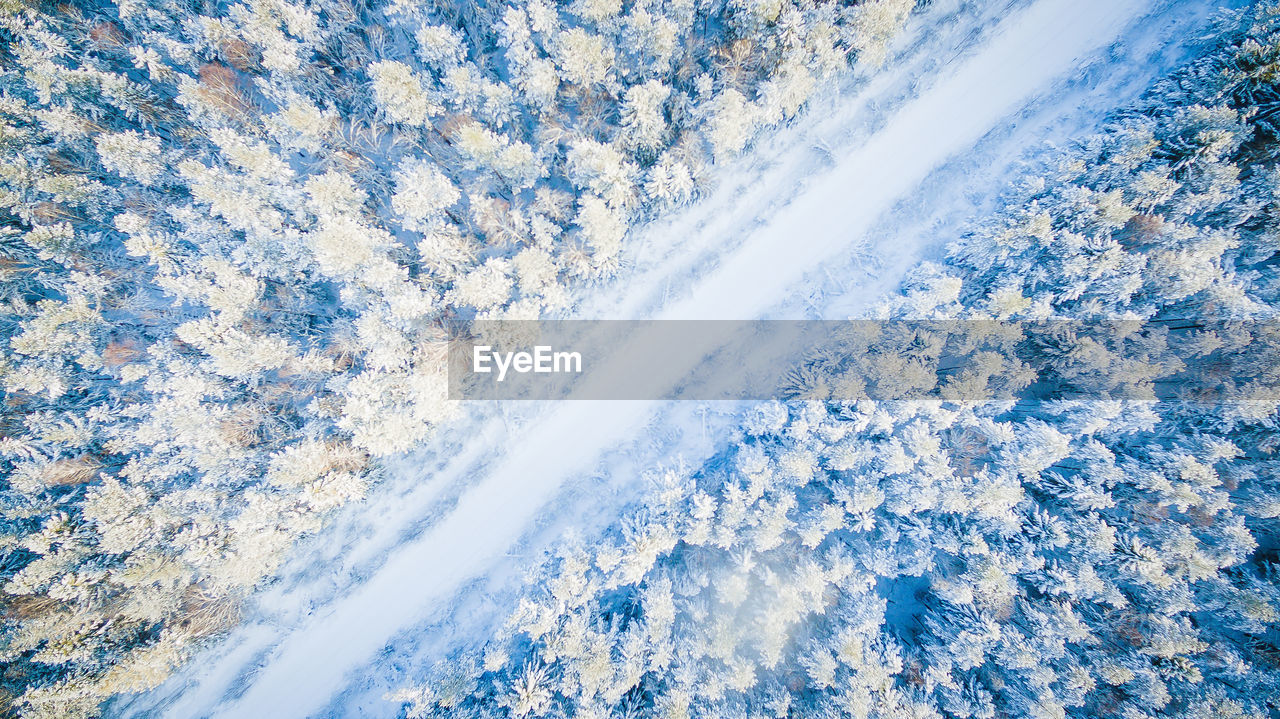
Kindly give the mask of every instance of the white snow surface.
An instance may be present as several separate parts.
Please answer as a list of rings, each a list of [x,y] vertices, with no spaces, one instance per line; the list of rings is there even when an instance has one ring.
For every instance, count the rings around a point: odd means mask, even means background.
[[[584,295],[575,316],[590,318],[740,319],[809,316],[836,318],[854,314],[893,288],[906,268],[937,252],[961,217],[985,206],[1027,153],[1086,129],[1182,58],[1216,4],[1146,0],[1052,0],[973,2],[939,0],[913,21],[886,69],[844,82],[846,91],[821,101],[791,127],[763,138],[745,158],[718,170],[719,185],[690,207],[650,223],[634,234],[622,280]],[[276,583],[262,591],[250,620],[151,693],[118,703],[115,714],[130,716],[219,717],[395,716],[399,707],[378,698],[386,689],[415,681],[418,662],[484,636],[507,609],[500,600],[518,581],[518,568],[569,527],[608,523],[638,490],[638,472],[680,454],[695,465],[718,448],[730,410],[655,402],[566,402],[474,406],[420,450],[388,463],[388,476],[367,501],[341,511],[327,530],[301,544]],[[690,347],[689,365],[712,347]]]

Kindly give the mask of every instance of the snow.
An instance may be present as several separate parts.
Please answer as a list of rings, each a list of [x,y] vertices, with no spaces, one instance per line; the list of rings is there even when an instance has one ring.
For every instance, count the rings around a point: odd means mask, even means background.
[[[778,213],[690,293],[661,314],[670,319],[740,319],[758,316],[799,284],[804,272],[839,252],[851,236],[861,236],[892,203],[921,183],[929,172],[974,143],[1001,120],[1034,98],[1036,92],[1073,67],[1083,58],[1114,40],[1117,32],[1142,15],[1148,5],[1140,2],[1072,2],[1068,0],[1042,0],[1007,21],[974,57],[887,119],[883,129]]]
[[[915,47],[824,115],[815,112],[726,171],[720,187],[693,207],[643,229],[627,279],[584,300],[579,317],[742,319],[799,313],[807,274],[847,265],[850,256],[882,265],[878,276],[842,286],[844,298],[817,301],[836,317],[855,311],[897,281],[904,269],[946,237],[935,230],[938,213],[925,206],[901,232],[884,231],[886,217],[923,188],[939,207],[971,206],[960,166],[995,136],[996,146],[979,154],[993,160],[992,177],[1006,172],[1016,156],[1040,144],[1057,114],[1028,115],[1029,109],[1076,101],[1084,73],[1106,74],[1112,43],[1127,36],[1174,38],[1192,17],[1180,3],[1098,0],[1038,0],[1022,7],[953,7],[941,2],[914,22]],[[470,407],[467,416],[424,449],[393,463],[386,488],[301,547],[282,581],[259,599],[260,620],[246,625],[156,691],[124,707],[129,713],[166,716],[297,717],[334,713],[333,702],[349,692],[367,697],[368,687],[353,685],[383,649],[446,607],[480,578],[510,574],[511,553],[556,507],[593,472],[611,476],[612,490],[581,504],[605,515],[629,494],[617,486],[625,472],[608,457],[658,421],[688,427],[695,409],[652,402],[579,402],[556,405]],[[711,443],[684,446],[695,455],[711,453]],[[1113,86],[1101,109],[1126,96]],[[395,713],[393,704],[364,708],[384,716]],[[1075,113],[1079,123],[1097,119],[1093,112]],[[987,28],[987,19],[1002,15],[998,26]],[[644,456],[664,457],[667,445]],[[1019,117],[1041,117],[1015,128]],[[814,153],[814,142],[836,149]],[[690,348],[690,363],[705,348]],[[838,159],[824,168],[824,153]]]

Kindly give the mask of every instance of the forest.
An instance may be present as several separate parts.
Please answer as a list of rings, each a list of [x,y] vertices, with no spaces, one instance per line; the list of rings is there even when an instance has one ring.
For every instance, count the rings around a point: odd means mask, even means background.
[[[638,270],[641,228],[700,203],[783,129],[807,122],[810,102],[853,78],[893,76],[898,49],[944,0],[572,0],[238,0],[0,1],[0,717],[131,716],[129,702],[195,670],[257,611],[257,597],[281,578],[299,545],[381,495],[393,465],[469,415],[446,391],[447,346],[477,320],[559,318]],[[450,639],[435,661],[398,668],[382,716],[497,717],[1280,717],[1280,324],[1280,5],[1270,0],[1220,10],[1186,61],[1067,146],[1044,148],[1004,186],[975,189],[998,197],[996,210],[975,215],[863,313],[881,323],[1026,321],[1038,328],[958,377],[939,371],[941,339],[924,330],[841,338],[839,348],[796,366],[788,396],[746,408],[706,462],[663,461],[628,479],[648,490],[595,528],[540,547],[506,595],[508,621],[486,633]],[[841,399],[870,380],[877,399]]]

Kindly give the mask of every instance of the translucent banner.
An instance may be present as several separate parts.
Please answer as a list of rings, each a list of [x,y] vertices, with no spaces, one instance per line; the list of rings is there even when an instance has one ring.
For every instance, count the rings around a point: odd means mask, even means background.
[[[1280,397],[1280,325],[1273,322],[1209,322],[1193,320],[1084,322],[1080,321],[1010,322],[982,320],[718,321],[521,321],[489,320],[472,322],[466,335],[451,339],[449,351],[449,395],[454,400],[737,400],[806,399],[840,401],[907,399],[970,400],[1089,398],[1203,401],[1272,401]]]

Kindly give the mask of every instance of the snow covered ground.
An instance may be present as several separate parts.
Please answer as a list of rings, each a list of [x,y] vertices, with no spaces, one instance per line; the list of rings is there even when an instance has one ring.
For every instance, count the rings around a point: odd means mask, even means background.
[[[793,127],[764,139],[744,159],[721,170],[719,186],[692,206],[638,230],[621,281],[583,296],[577,316],[606,318],[734,318],[849,315],[892,288],[906,268],[939,249],[961,217],[984,208],[1023,156],[1050,141],[1064,142],[1184,58],[1214,6],[1210,3],[1095,0],[960,3],[941,0],[916,19],[883,72],[847,81],[843,92],[821,101]],[[303,543],[277,583],[263,592],[250,621],[155,691],[119,706],[125,715],[181,717],[391,716],[398,707],[379,698],[386,689],[417,679],[402,668],[444,652],[452,643],[484,635],[506,610],[501,598],[522,566],[567,527],[606,523],[640,487],[639,471],[681,455],[694,464],[716,448],[717,428],[730,419],[721,408],[642,402],[596,402],[555,405],[478,406],[422,449],[391,464],[388,477],[368,501],[344,510],[325,532]]]

